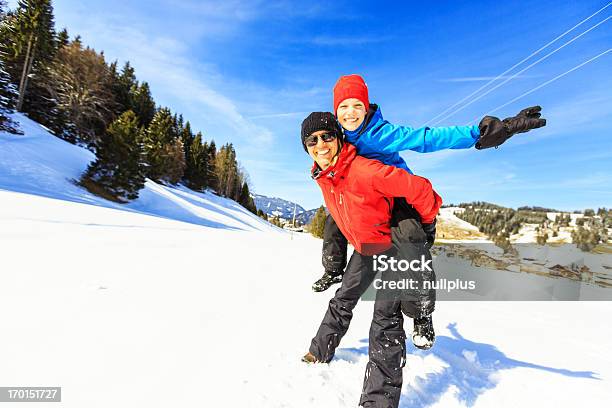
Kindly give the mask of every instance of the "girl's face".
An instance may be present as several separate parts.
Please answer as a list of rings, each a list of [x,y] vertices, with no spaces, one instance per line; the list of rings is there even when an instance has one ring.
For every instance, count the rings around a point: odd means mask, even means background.
[[[349,131],[355,131],[363,123],[367,110],[363,102],[355,98],[350,98],[342,101],[338,106],[336,114],[339,122],[343,128]]]

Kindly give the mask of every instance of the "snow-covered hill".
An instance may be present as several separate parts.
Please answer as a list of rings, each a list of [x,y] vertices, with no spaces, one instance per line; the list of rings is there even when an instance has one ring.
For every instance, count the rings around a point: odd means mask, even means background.
[[[490,241],[485,234],[481,233],[477,227],[456,216],[456,214],[464,210],[463,208],[457,207],[446,207],[441,209],[437,221],[437,230],[436,239],[440,242],[464,242],[468,241],[473,243],[478,242],[485,242],[489,243],[493,241]]]
[[[327,365],[305,365],[298,360],[305,352],[334,290],[314,295],[309,286],[320,274],[320,241],[306,234],[280,233],[228,200],[148,182],[141,198],[126,206],[108,203],[81,190],[66,180],[77,177],[92,157],[90,153],[51,137],[34,123],[20,117],[27,135],[20,137],[0,134],[0,343],[0,384],[20,386],[62,386],[62,407],[355,407],[359,398],[368,353],[367,340],[373,302],[361,302],[334,361]],[[430,352],[417,351],[409,342],[401,407],[548,407],[609,406],[612,402],[612,352],[607,344],[612,336],[612,326],[606,324],[612,312],[612,302],[438,302],[434,322],[439,338]]]
[[[93,205],[151,215],[210,227],[261,231],[280,230],[257,217],[235,202],[208,192],[204,193],[195,192],[183,186],[166,186],[148,180],[138,199],[126,204],[117,204],[93,195],[74,183],[95,157],[90,151],[70,144],[51,135],[44,127],[22,115],[16,114],[12,116],[21,124],[24,135],[14,135],[0,132],[0,189]]]

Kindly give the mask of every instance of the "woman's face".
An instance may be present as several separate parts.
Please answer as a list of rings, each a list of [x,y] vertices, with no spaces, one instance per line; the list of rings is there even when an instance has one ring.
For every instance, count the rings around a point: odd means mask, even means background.
[[[363,102],[355,98],[350,98],[342,101],[338,106],[336,114],[339,122],[343,128],[349,131],[354,131],[363,123],[367,110]]]
[[[312,159],[318,164],[320,168],[324,170],[332,164],[334,163],[338,150],[338,139],[336,138],[328,142],[326,142],[319,136],[330,132],[326,130],[324,130],[313,132],[311,136],[317,136],[317,144],[313,146],[307,146],[307,150]]]

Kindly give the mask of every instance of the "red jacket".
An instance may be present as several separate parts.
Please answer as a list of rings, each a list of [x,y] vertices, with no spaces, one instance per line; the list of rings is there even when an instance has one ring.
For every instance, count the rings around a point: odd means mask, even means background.
[[[322,171],[315,162],[312,171],[312,176],[316,180],[322,191],[326,205],[334,220],[347,239],[360,254],[367,255],[377,254],[391,248],[391,234],[390,223],[393,198],[403,196],[421,216],[423,224],[433,222],[442,203],[440,196],[433,190],[429,180],[410,174],[405,170],[357,155],[355,147],[345,142],[335,164]]]

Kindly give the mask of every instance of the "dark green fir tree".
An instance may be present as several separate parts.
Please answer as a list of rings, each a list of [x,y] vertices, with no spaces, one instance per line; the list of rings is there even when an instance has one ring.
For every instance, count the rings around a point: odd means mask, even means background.
[[[323,238],[324,234],[325,223],[327,215],[325,210],[322,205],[317,211],[310,224],[309,225],[309,230],[312,235],[318,238]]]
[[[141,125],[147,127],[152,120],[155,114],[155,103],[153,98],[152,98],[149,86],[147,82],[143,82],[137,86],[135,85],[131,88],[130,97],[131,108],[137,116]]]
[[[5,131],[10,133],[19,134],[21,133],[17,124],[8,115],[14,111],[15,102],[18,96],[17,88],[11,82],[9,74],[4,69],[3,61],[0,58],[0,131]]]
[[[209,171],[208,152],[208,148],[207,144],[202,142],[202,136],[200,132],[198,132],[193,141],[189,150],[189,156],[187,159],[186,178],[187,184],[191,189],[198,191],[204,190],[207,186],[207,175]],[[187,172],[189,173],[187,178]]]
[[[67,45],[70,43],[69,39],[69,35],[67,30],[68,29],[64,28],[57,34],[56,45],[58,50],[62,47]]]
[[[238,201],[239,205],[240,204],[252,213],[257,214],[257,209],[254,202],[253,197],[252,199],[249,189],[248,184],[245,180],[242,185],[240,195]]]
[[[215,167],[217,151],[215,143],[213,139],[208,145],[207,154],[208,161],[207,176],[206,175],[207,183],[207,187],[215,191],[218,191],[218,177],[216,171],[216,167]]]
[[[138,191],[144,187],[145,177],[145,168],[142,145],[143,131],[139,125],[137,116],[131,111],[127,111],[117,119],[109,126],[105,135],[101,140],[97,148],[97,159],[91,163],[79,182],[92,192],[115,201],[124,202],[138,198]]]
[[[144,146],[148,170],[147,176],[152,179],[158,181],[163,181],[175,184],[179,182],[184,175],[185,163],[185,157],[183,145],[178,134],[176,134],[176,123],[173,116],[168,108],[161,108],[156,113],[146,131],[144,142]]]
[[[17,85],[19,94],[16,104],[16,110],[28,113],[32,117],[44,123],[44,105],[37,102],[45,98],[44,88],[38,86],[38,81],[42,78],[45,65],[50,63],[57,48],[56,43],[56,35],[54,27],[53,10],[50,0],[19,0],[15,11],[7,14],[0,28],[0,50],[4,56],[5,67],[11,77],[12,82]]]

